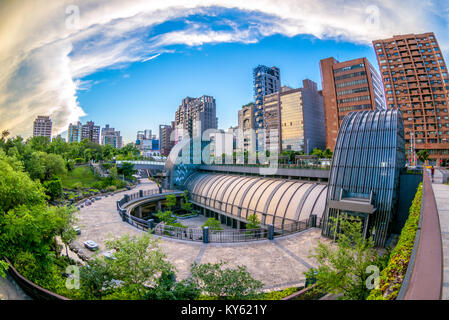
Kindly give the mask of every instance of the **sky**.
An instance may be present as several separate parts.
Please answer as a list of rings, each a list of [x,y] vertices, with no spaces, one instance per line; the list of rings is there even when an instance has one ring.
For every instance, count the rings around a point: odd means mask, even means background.
[[[0,130],[8,129],[12,135],[20,135],[26,138],[32,134],[32,124],[37,115],[49,115],[53,122],[53,134],[62,133],[65,138],[68,124],[80,120],[84,122],[91,120],[103,127],[107,124],[121,131],[125,142],[133,142],[138,130],[150,129],[157,135],[159,124],[170,124],[182,98],[212,95],[216,100],[219,129],[237,125],[237,113],[241,106],[253,100],[252,69],[259,64],[279,67],[281,71],[281,84],[299,88],[306,77],[321,85],[319,60],[331,56],[341,61],[365,56],[377,67],[372,40],[387,38],[399,34],[434,32],[448,62],[449,52],[449,2],[445,0],[408,0],[406,7],[401,0],[343,1],[339,0],[247,0],[243,1],[223,0],[96,0],[48,0],[44,2],[36,0],[0,0]]]

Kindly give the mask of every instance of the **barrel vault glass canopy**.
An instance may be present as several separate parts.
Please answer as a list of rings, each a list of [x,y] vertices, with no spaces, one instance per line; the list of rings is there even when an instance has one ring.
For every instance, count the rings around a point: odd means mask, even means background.
[[[296,180],[287,180],[223,174],[196,173],[187,178],[186,185],[193,203],[207,209],[233,217],[239,220],[246,220],[248,216],[255,213],[263,225],[273,224],[277,228],[282,229],[290,224],[309,219],[311,213],[321,218],[325,209],[327,185],[318,183],[304,182]]]
[[[403,120],[401,112],[397,110],[390,110],[386,111],[365,111],[349,113],[344,119],[338,134],[330,173],[326,211],[322,225],[324,236],[332,237],[336,234],[330,217],[337,218],[341,212],[361,216],[367,235],[372,235],[377,246],[383,246],[387,238],[392,220],[396,212],[398,201],[399,177],[401,169],[405,167],[405,153]],[[352,207],[357,209],[344,209],[350,202]]]

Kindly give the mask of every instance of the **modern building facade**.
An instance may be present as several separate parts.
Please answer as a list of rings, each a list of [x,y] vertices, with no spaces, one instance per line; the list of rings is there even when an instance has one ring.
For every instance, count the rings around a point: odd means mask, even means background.
[[[307,153],[312,152],[314,148],[324,149],[326,140],[325,131],[324,111],[322,94],[317,88],[317,84],[309,79],[303,80],[303,87],[294,89],[284,85],[279,92],[264,96],[264,108],[265,150],[280,153],[285,150],[300,151]]]
[[[338,61],[332,57],[320,61],[320,65],[322,84],[322,90],[326,128],[326,146],[333,151],[339,129],[344,117],[350,112],[366,110],[385,110],[386,107],[382,82],[378,73],[366,57],[343,62]]]
[[[171,125],[159,125],[159,133],[160,149],[160,153],[164,156],[168,156],[175,143],[175,140],[171,138],[172,133],[175,129],[175,123],[176,122],[172,121]]]
[[[273,223],[275,229],[286,230],[299,223],[305,223],[313,214],[320,220],[325,210],[326,194],[327,188],[326,184],[290,180],[255,177],[247,177],[239,175],[203,173],[199,172],[193,174],[188,177],[185,184],[191,196],[191,202],[202,209],[214,212],[225,218],[231,218],[233,227],[240,229],[250,215],[256,214],[263,227]]]
[[[264,129],[263,103],[264,105],[263,96],[280,91],[281,84],[280,77],[280,69],[276,67],[269,67],[262,65],[260,65],[253,69],[254,100],[255,98],[254,120],[254,124],[256,132],[256,150],[262,151],[264,146],[263,143],[264,135],[261,135],[258,133]]]
[[[52,122],[49,116],[38,116],[34,122],[33,125],[33,137],[44,136],[44,137],[48,137],[51,142],[52,132]]]
[[[402,115],[398,109],[385,111],[362,111],[349,113],[343,120],[337,139],[332,162],[327,193],[326,212],[322,224],[322,234],[328,237],[335,238],[338,231],[333,220],[344,215],[349,217],[356,216],[360,218],[363,224],[363,232],[365,237],[373,236],[376,246],[384,246],[390,232],[397,211],[399,196],[399,178],[401,169],[405,167],[405,152],[404,129]]]
[[[81,122],[78,121],[78,122],[74,124],[70,123],[68,129],[68,136],[67,141],[68,143],[75,142],[81,142],[81,138],[82,126]]]
[[[114,147],[119,149],[122,148],[122,136],[120,135],[120,131],[115,131],[115,129],[109,127],[109,124],[106,124],[105,128],[102,128],[101,133],[101,144],[104,145],[110,145]]]
[[[197,98],[186,97],[178,108],[175,115],[175,122],[179,137],[181,139],[188,136],[192,137],[196,134],[202,135],[207,129],[217,129],[218,124],[218,120],[216,116],[216,103],[214,97],[204,95],[203,97]]]
[[[374,48],[377,56],[384,84],[388,108],[400,109],[404,115],[405,135],[406,147],[408,151],[409,162],[413,163],[418,150],[427,149],[430,154],[430,163],[434,165],[447,165],[449,161],[449,76],[444,58],[434,33],[396,35],[391,38],[373,41]]]
[[[254,113],[255,107],[254,103],[248,103],[241,108],[238,112],[238,128],[241,133],[243,137],[238,140],[237,144],[238,152],[242,152],[247,151],[251,153],[255,153],[255,125],[254,120],[255,122]]]
[[[87,139],[95,143],[100,143],[100,126],[96,126],[94,122],[89,120],[86,124],[82,125],[81,130],[81,141]]]

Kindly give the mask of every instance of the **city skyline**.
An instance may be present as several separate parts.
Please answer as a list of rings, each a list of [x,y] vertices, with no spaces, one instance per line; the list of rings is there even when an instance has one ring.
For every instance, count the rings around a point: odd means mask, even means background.
[[[95,15],[97,8],[84,6],[76,3],[70,8],[68,3],[57,3],[38,10],[31,4],[5,4],[1,16],[5,15],[4,21],[24,33],[24,39],[32,31],[43,36],[28,37],[26,43],[0,29],[1,45],[0,63],[6,75],[0,81],[0,88],[10,89],[0,102],[0,128],[9,129],[13,135],[32,136],[31,124],[37,115],[49,115],[54,121],[54,134],[64,135],[69,122],[92,120],[102,126],[109,124],[122,132],[124,144],[133,142],[137,128],[151,128],[155,133],[159,125],[170,123],[181,100],[188,96],[210,95],[216,99],[219,128],[226,129],[237,124],[237,114],[241,106],[253,101],[252,82],[252,69],[260,64],[278,67],[281,71],[281,85],[299,88],[302,80],[307,78],[317,82],[321,90],[319,60],[332,56],[341,61],[365,57],[379,70],[371,41],[408,33],[435,32],[446,59],[448,55],[448,35],[444,32],[449,19],[444,14],[448,6],[441,1],[418,3],[398,11],[399,3],[386,5],[381,1],[366,3],[347,3],[339,9],[337,3],[326,9],[327,1],[301,4],[290,2],[279,8],[271,3],[258,4],[250,2],[237,8],[226,1],[217,1],[214,6],[202,2],[179,11],[173,10],[173,3],[156,3],[151,9],[136,2],[129,6],[129,10],[118,10],[116,2],[110,2],[107,12]],[[22,13],[34,10],[36,18],[23,25],[8,16],[18,5]],[[27,53],[8,65],[15,52],[20,49]],[[314,18],[332,17],[332,19],[319,19],[320,23],[315,28],[310,25]],[[408,15],[404,14],[411,23],[394,14],[406,10]],[[348,12],[344,19],[336,16],[338,12]],[[142,22],[142,17],[152,17],[151,21]],[[409,19],[417,15],[428,19]],[[80,21],[76,20],[77,7]]]

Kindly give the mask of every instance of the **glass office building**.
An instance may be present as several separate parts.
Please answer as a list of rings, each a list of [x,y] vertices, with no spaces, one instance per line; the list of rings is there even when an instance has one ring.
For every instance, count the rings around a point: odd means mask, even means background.
[[[399,182],[400,171],[405,165],[404,129],[402,115],[399,110],[390,110],[386,111],[368,111],[352,112],[345,117],[339,131],[334,152],[327,194],[326,210],[322,226],[322,234],[333,239],[336,235],[331,217],[336,218],[343,214],[360,217],[363,224],[363,231],[366,238],[372,235],[377,246],[384,246],[390,231],[392,221],[397,211]]]

